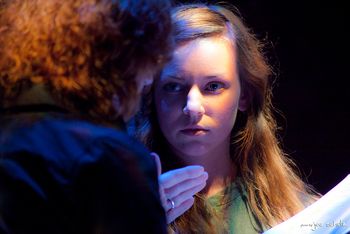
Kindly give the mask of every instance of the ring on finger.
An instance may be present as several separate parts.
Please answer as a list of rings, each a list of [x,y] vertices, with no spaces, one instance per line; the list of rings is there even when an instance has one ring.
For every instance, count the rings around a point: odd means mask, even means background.
[[[169,209],[174,209],[176,207],[175,204],[175,203],[172,199],[168,198],[167,200],[171,203],[171,208]]]

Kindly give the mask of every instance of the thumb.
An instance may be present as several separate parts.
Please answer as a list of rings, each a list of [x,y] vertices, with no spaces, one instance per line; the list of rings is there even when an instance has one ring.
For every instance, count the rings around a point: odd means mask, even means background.
[[[161,170],[162,171],[160,158],[158,154],[154,152],[151,152],[150,154],[153,158],[156,164],[158,176],[162,175],[161,174]]]

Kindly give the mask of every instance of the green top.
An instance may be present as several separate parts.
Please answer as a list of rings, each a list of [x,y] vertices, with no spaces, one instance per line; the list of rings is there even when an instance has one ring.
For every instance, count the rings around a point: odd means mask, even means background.
[[[225,212],[225,221],[224,225],[228,225],[228,229],[230,234],[254,234],[261,233],[265,231],[261,224],[256,218],[252,212],[247,200],[247,195],[245,190],[241,189],[244,186],[240,186],[238,181],[233,183],[227,187],[221,192],[213,196],[208,199],[209,204],[212,205],[215,210],[219,212]]]

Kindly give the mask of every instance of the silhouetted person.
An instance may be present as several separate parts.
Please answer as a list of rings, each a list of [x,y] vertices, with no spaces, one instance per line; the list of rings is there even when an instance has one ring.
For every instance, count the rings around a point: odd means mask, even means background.
[[[168,59],[171,48],[169,2],[153,0],[122,0],[118,1],[98,0],[12,0],[2,2],[0,13],[0,180],[0,225],[4,233],[137,233],[143,232],[166,233],[165,216],[159,198],[156,167],[147,150],[139,143],[128,137],[124,132],[124,123],[137,110],[142,87],[152,81],[153,75]]]

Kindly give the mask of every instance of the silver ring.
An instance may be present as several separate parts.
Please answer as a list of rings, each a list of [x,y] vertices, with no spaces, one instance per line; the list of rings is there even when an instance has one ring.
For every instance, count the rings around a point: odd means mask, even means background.
[[[174,209],[175,207],[175,203],[172,199],[168,198],[168,200],[171,204],[171,209]]]

